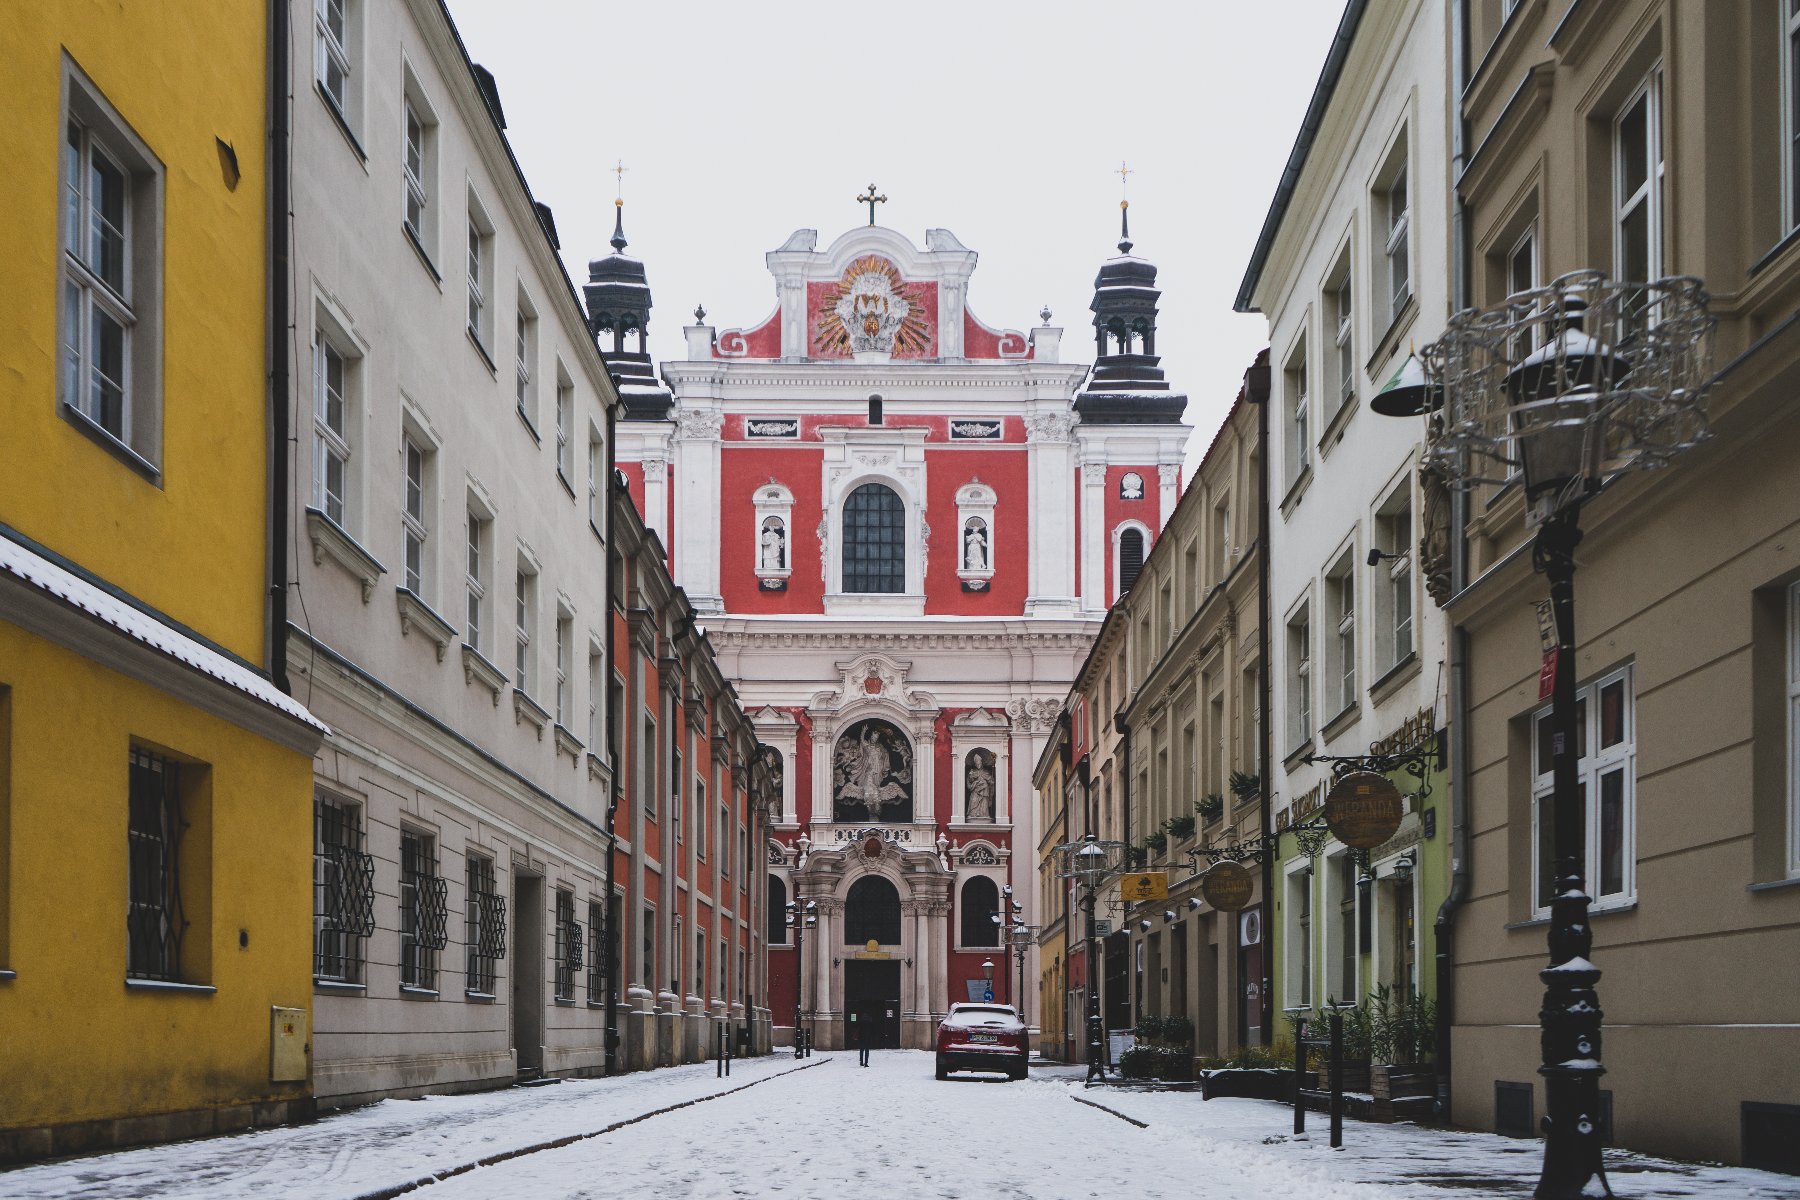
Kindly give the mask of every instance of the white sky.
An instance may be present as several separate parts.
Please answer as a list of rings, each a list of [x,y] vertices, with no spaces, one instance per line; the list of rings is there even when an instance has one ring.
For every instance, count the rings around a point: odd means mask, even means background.
[[[1197,462],[1236,394],[1243,370],[1267,338],[1264,318],[1232,313],[1232,302],[1342,9],[1342,0],[1109,0],[913,0],[912,4],[811,0],[448,0],[471,56],[496,75],[513,145],[537,197],[553,206],[567,266],[579,286],[589,261],[609,251],[617,159],[623,158],[627,251],[645,260],[655,297],[649,349],[659,362],[683,355],[681,328],[700,302],[717,328],[755,325],[775,307],[774,287],[762,257],[800,227],[818,228],[821,248],[867,215],[854,199],[872,179],[889,198],[876,219],[922,245],[926,227],[946,227],[981,257],[970,287],[969,306],[988,325],[1027,330],[1047,303],[1064,329],[1063,361],[1092,362],[1092,278],[1118,238],[1119,162],[1129,163],[1135,252],[1158,264],[1162,299],[1158,346],[1172,386],[1189,394],[1190,465]]]

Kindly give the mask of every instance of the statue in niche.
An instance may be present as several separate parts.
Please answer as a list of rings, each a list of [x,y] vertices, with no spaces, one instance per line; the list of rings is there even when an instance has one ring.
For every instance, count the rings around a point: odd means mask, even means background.
[[[848,728],[836,743],[833,774],[834,819],[841,822],[910,822],[912,818],[912,746],[898,728],[881,719],[863,719]]]
[[[1135,500],[1142,499],[1144,495],[1144,484],[1142,476],[1135,472],[1128,472],[1120,479],[1120,497],[1125,500]]]
[[[762,571],[778,571],[784,569],[786,565],[785,531],[779,518],[771,516],[765,519],[760,536],[759,566]]]
[[[967,755],[965,770],[965,819],[970,823],[995,821],[995,799],[996,785],[995,756],[988,749],[976,748]]]
[[[971,518],[966,527],[964,542],[964,569],[968,571],[986,571],[989,567],[988,546],[985,526],[979,519]]]

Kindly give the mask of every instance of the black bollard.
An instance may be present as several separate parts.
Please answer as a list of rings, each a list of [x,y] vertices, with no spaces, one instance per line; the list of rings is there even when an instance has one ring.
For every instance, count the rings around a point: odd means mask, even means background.
[[[1330,1040],[1330,1146],[1335,1149],[1342,1147],[1343,1095],[1343,1018],[1341,1013],[1333,1011],[1329,1018]]]

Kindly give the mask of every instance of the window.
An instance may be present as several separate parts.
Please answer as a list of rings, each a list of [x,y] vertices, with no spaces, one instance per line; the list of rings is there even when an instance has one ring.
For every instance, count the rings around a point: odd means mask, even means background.
[[[588,659],[587,684],[588,691],[587,724],[587,742],[591,753],[598,755],[602,752],[603,715],[600,701],[602,691],[604,658],[600,646],[590,640]]]
[[[466,571],[465,575],[467,643],[474,651],[484,652],[486,648],[484,638],[491,522],[471,505],[467,515]]]
[[[357,31],[355,21],[360,16],[354,0],[315,0],[315,73],[318,87],[347,125],[352,124],[352,100],[351,77],[353,69],[352,49]]]
[[[366,939],[374,933],[373,897],[373,859],[364,849],[360,806],[322,795],[315,802],[315,941],[314,976],[319,980],[351,984],[363,982]]]
[[[314,340],[314,505],[339,527],[349,528],[348,496],[351,449],[349,386],[350,368],[344,352],[334,343],[323,328],[316,328]]]
[[[470,192],[467,199],[468,211],[467,234],[467,324],[468,332],[492,368],[493,364],[490,348],[493,344],[492,284],[493,272],[493,227],[474,194]],[[525,318],[524,304],[521,308],[521,326]]]
[[[515,636],[514,679],[516,690],[529,695],[533,683],[534,667],[532,644],[535,627],[535,607],[537,575],[522,559],[515,570]]]
[[[704,930],[697,930],[694,935],[695,939],[694,949],[695,953],[692,992],[697,995],[704,995],[706,991],[707,943],[708,939]]]
[[[1790,876],[1800,876],[1800,581],[1789,587],[1787,599],[1787,687],[1786,691],[1788,744],[1787,782],[1788,834],[1788,869]]]
[[[466,991],[479,996],[494,996],[497,976],[497,964],[504,956],[506,932],[505,898],[498,894],[493,859],[472,853],[466,856]]]
[[[999,925],[992,919],[1000,913],[998,889],[993,880],[985,876],[977,875],[967,879],[961,890],[960,943],[963,947],[994,947],[999,945]]]
[[[439,953],[447,943],[447,886],[437,874],[436,839],[429,834],[403,829],[401,835],[401,859],[399,893],[401,949],[400,982],[403,989],[436,990]]]
[[[188,923],[182,905],[180,849],[186,824],[181,805],[178,764],[162,756],[133,747],[130,754],[128,849],[128,977],[164,981],[181,981],[181,946]]]
[[[575,918],[574,896],[571,890],[558,888],[555,899],[555,944],[554,999],[560,1002],[572,1002],[575,996],[576,981],[584,963],[583,929]]]
[[[1624,107],[1614,123],[1615,275],[1621,281],[1644,282],[1659,278],[1662,273],[1662,196],[1663,162],[1661,120],[1661,78],[1659,69],[1653,71]]]
[[[589,945],[587,961],[587,982],[588,1000],[590,1004],[598,1003],[604,1000],[606,989],[607,936],[603,920],[603,907],[598,899],[589,899],[587,903],[587,926]]]
[[[420,598],[425,598],[426,552],[429,535],[427,495],[429,450],[409,431],[402,438],[403,485],[402,525],[404,558],[404,586]]]
[[[714,977],[713,994],[715,999],[724,1000],[728,999],[730,952],[727,939],[721,938],[718,942],[718,952]]]
[[[64,81],[67,89],[61,169],[61,307],[58,315],[62,362],[59,390],[62,410],[154,470],[160,458],[159,358],[161,341],[157,326],[161,295],[161,169],[152,155],[87,81],[70,68]]]
[[[1288,745],[1290,750],[1297,749],[1310,739],[1312,732],[1311,697],[1312,691],[1309,605],[1303,604],[1289,620],[1287,628],[1288,698]]]
[[[538,321],[534,308],[522,289],[517,297],[515,344],[515,393],[518,412],[535,433],[538,423],[536,401],[535,367],[537,355]],[[558,467],[562,466],[559,452]]]
[[[1384,216],[1384,251],[1387,265],[1388,317],[1390,322],[1397,320],[1411,296],[1409,254],[1409,202],[1408,189],[1409,175],[1406,163],[1406,146],[1404,141],[1393,151],[1397,161],[1389,181],[1383,188],[1378,209]]]
[[[899,894],[889,879],[879,875],[865,875],[852,884],[846,896],[844,912],[844,945],[862,947],[871,939],[882,945],[898,945],[901,940],[901,910]]]
[[[1142,530],[1135,526],[1128,526],[1121,529],[1118,536],[1117,594],[1122,597],[1134,585],[1141,571],[1145,555],[1145,538]]]
[[[669,778],[671,787],[670,806],[669,810],[675,841],[680,842],[684,837],[686,810],[685,798],[680,785],[682,781],[682,756],[679,749],[674,749]],[[672,722],[671,729],[679,729],[678,725]],[[705,815],[701,814],[700,819],[704,821]]]
[[[1354,398],[1356,375],[1353,330],[1353,292],[1348,250],[1334,273],[1335,281],[1331,286],[1326,307],[1334,334],[1333,379],[1333,392],[1330,398],[1333,413]]]
[[[1308,376],[1305,339],[1301,338],[1284,368],[1287,426],[1285,453],[1288,487],[1293,487],[1308,467],[1310,460]]]
[[[1290,1010],[1308,1008],[1312,1005],[1312,965],[1313,949],[1311,873],[1303,867],[1287,874],[1284,913],[1288,935],[1284,939],[1287,957],[1285,1006]]]
[[[1584,828],[1585,860],[1581,865],[1589,893],[1599,907],[1629,903],[1635,898],[1635,721],[1631,671],[1628,667],[1578,689],[1576,727],[1580,803]],[[1543,707],[1532,715],[1533,797],[1535,904],[1540,914],[1549,910],[1555,868],[1553,771],[1554,727],[1551,709]]]
[[[870,395],[868,402],[868,425],[877,426],[883,425],[883,398],[878,395]]]
[[[642,911],[642,972],[640,981],[643,986],[653,988],[655,984],[656,918],[655,907],[646,905]]]
[[[1399,486],[1377,511],[1375,523],[1376,548],[1383,555],[1373,563],[1371,592],[1376,602],[1375,647],[1377,664],[1384,670],[1394,668],[1414,652],[1412,547],[1413,536],[1410,478]]]
[[[650,710],[645,709],[642,714],[642,736],[636,756],[640,775],[639,788],[646,815],[650,820],[656,820],[658,813],[656,775],[655,771],[656,721]]]
[[[770,873],[767,878],[766,941],[771,946],[789,944],[788,927],[786,919],[787,891],[786,883],[782,877]]]
[[[843,545],[842,590],[847,593],[900,593],[906,588],[906,513],[904,504],[893,490],[879,483],[868,483],[855,488],[845,501],[843,511]]]
[[[1539,285],[1539,271],[1538,267],[1535,223],[1528,226],[1509,252],[1506,262],[1506,283],[1508,296],[1517,296],[1535,290]],[[1526,358],[1537,345],[1540,324],[1528,324],[1513,341],[1510,352],[1515,361]]]
[[[1332,632],[1328,645],[1327,679],[1329,710],[1334,718],[1356,704],[1356,622],[1353,549],[1347,549],[1326,576],[1326,599]]]
[[[571,442],[574,399],[574,390],[559,360],[557,364],[556,419],[556,467],[560,480],[572,489],[572,451]]]
[[[1215,582],[1223,582],[1231,573],[1233,556],[1231,514],[1228,494],[1221,497],[1214,507],[1212,518],[1212,537],[1215,561]]]
[[[403,228],[415,248],[429,261],[436,257],[438,232],[436,192],[438,161],[437,145],[438,121],[410,64],[405,64],[403,70],[402,125]]]
[[[572,616],[559,605],[555,628],[555,722],[565,729],[569,727],[569,716],[572,706],[572,682],[570,674],[573,632]]]
[[[722,877],[729,877],[731,873],[730,809],[724,806],[719,812],[719,838],[718,842],[719,866]]]
[[[600,533],[603,526],[602,503],[603,490],[601,482],[604,458],[602,440],[591,427],[587,448],[587,515],[590,526],[596,533]]]
[[[707,852],[707,822],[704,815],[708,812],[706,783],[696,776],[695,783],[695,812],[700,814],[695,823],[695,850],[697,858],[705,860]],[[721,843],[721,852],[725,848]]]
[[[1784,0],[1779,15],[1781,26],[1781,49],[1784,173],[1784,229],[1800,228],[1800,0]]]
[[[1336,903],[1326,953],[1327,963],[1331,967],[1330,998],[1342,1001],[1353,1001],[1358,998],[1358,863],[1351,854],[1343,853],[1329,859],[1328,880],[1333,894],[1327,903]]]
[[[671,960],[669,966],[671,978],[667,991],[678,997],[683,996],[679,975],[683,961],[682,957],[684,941],[683,920],[678,914],[673,921],[671,948]]]

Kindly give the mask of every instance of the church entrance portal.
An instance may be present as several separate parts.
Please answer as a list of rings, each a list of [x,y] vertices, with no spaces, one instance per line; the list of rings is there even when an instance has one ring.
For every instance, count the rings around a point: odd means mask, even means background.
[[[850,961],[844,962],[845,1017],[855,1014],[855,1024],[846,1023],[847,1048],[856,1048],[859,1031],[866,1026],[872,1049],[896,1049],[900,1047],[900,963],[896,961]]]

